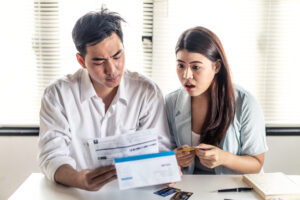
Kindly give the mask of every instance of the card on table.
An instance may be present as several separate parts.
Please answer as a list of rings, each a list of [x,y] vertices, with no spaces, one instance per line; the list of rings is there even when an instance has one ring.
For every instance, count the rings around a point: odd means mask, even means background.
[[[181,181],[180,173],[174,151],[169,151],[165,152],[149,154],[119,158],[114,159],[116,168],[119,186],[120,190],[126,189],[147,186],[168,183]]]
[[[180,189],[175,188],[171,187],[168,187],[164,188],[158,191],[157,191],[153,193],[164,197],[169,195],[180,191]]]
[[[176,193],[171,197],[171,199],[169,200],[186,200],[190,198],[190,195],[191,197],[193,193],[192,192],[188,192],[180,191]]]

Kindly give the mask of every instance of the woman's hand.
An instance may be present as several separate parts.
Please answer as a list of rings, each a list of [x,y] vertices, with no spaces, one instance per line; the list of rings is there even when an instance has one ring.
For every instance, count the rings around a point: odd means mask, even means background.
[[[191,147],[187,145],[183,145],[183,146],[177,148],[173,151],[175,152],[178,164],[181,167],[186,167],[190,165],[194,160],[195,156],[195,152],[194,150],[192,151],[185,151],[187,152],[181,151],[184,149],[191,148]]]
[[[215,146],[202,143],[203,144],[198,145],[196,148],[195,152],[199,159],[202,165],[203,165],[209,168],[214,168],[220,165],[223,165],[224,161],[225,160],[226,160],[225,156],[226,156],[225,152],[221,149]]]

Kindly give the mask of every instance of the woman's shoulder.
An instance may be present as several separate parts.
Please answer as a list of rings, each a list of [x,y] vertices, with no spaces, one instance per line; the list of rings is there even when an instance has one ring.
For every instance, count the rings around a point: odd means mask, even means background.
[[[178,98],[180,94],[182,89],[180,88],[176,90],[167,94],[165,98],[166,103],[171,103],[172,101],[172,103],[176,102],[176,101]]]
[[[243,116],[251,115],[250,113],[257,115],[257,113],[261,113],[261,109],[257,100],[253,94],[240,86],[236,85],[234,85],[235,91],[236,109],[236,114],[238,118],[241,118]]]
[[[234,84],[235,94],[235,98],[237,106],[242,106],[242,105],[255,103],[257,102],[256,98],[247,90],[242,87],[238,85]]]

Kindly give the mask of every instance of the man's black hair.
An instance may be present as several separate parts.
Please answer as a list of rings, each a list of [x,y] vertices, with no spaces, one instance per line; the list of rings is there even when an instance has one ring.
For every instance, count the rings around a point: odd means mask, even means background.
[[[111,12],[107,9],[102,8],[100,11],[96,11],[90,12],[78,19],[73,29],[72,33],[72,37],[76,47],[80,55],[84,58],[86,53],[86,47],[95,45],[103,40],[108,37],[112,35],[114,31],[123,43],[123,34],[121,26],[121,21],[126,22],[119,14],[115,12]]]

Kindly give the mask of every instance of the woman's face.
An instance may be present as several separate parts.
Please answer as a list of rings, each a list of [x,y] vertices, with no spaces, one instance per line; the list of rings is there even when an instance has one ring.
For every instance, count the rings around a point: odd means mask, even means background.
[[[181,50],[176,53],[177,63],[177,73],[180,81],[183,86],[189,94],[191,96],[198,96],[204,94],[210,86],[215,75],[219,71],[220,67],[220,62],[213,62],[203,55],[199,53],[190,52],[186,50]]]

